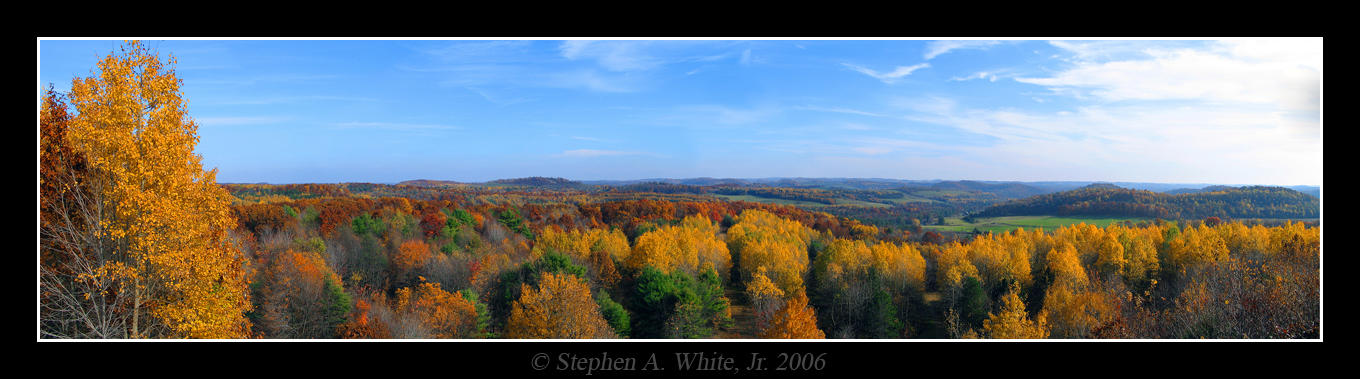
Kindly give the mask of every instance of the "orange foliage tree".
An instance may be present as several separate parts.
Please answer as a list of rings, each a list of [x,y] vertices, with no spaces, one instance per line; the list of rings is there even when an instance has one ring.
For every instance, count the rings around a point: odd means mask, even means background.
[[[356,301],[354,310],[347,321],[338,327],[338,333],[342,338],[351,339],[388,339],[392,338],[392,334],[386,323],[379,320],[372,314],[373,308],[372,304],[368,300],[360,299]]]
[[[103,246],[98,230],[102,214],[100,192],[91,187],[88,165],[83,155],[73,149],[68,137],[71,118],[63,96],[48,88],[41,102],[40,137],[40,333],[45,338],[112,338],[125,336],[130,329],[130,312],[126,312],[130,297],[116,295],[117,283],[111,278],[94,275],[101,267],[100,257]]]
[[[397,291],[396,310],[415,317],[424,328],[435,338],[470,338],[477,333],[476,326],[477,311],[474,304],[459,294],[443,290],[438,283],[422,283],[414,287],[403,288]],[[404,337],[413,337],[419,335],[408,335]]]
[[[350,308],[350,298],[342,292],[343,280],[327,266],[321,251],[297,251],[290,249],[286,251],[267,254],[262,267],[256,274],[253,281],[258,290],[255,300],[259,307],[253,311],[256,316],[256,331],[268,338],[332,338],[337,335],[336,328],[344,319]]]
[[[806,295],[801,294],[791,299],[778,311],[773,316],[769,327],[759,334],[760,338],[779,339],[824,339],[826,334],[817,328],[817,319],[813,309],[809,306]]]

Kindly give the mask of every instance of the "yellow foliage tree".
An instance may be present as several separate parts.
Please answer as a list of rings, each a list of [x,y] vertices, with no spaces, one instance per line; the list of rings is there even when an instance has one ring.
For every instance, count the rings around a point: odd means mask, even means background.
[[[180,94],[181,80],[141,43],[132,42],[100,61],[96,75],[72,81],[70,100],[78,115],[72,119],[69,139],[75,149],[87,158],[103,199],[99,236],[114,249],[95,275],[112,278],[120,283],[119,295],[133,298],[129,311],[134,315],[126,337],[242,338],[250,334],[244,312],[250,308],[242,254],[228,241],[227,234],[237,223],[229,212],[230,195],[215,182],[216,170],[204,171],[200,156],[195,153],[197,124],[186,115],[186,102]]]
[[[513,305],[507,324],[506,338],[532,338],[569,339],[588,338],[597,339],[617,337],[602,315],[585,281],[570,274],[545,273],[537,288],[531,288],[527,285],[521,284],[522,295]]]
[[[630,251],[626,237],[620,229],[598,229],[562,231],[555,225],[549,225],[538,235],[531,258],[536,259],[544,253],[546,248],[580,260],[586,260],[596,251],[603,251],[612,259],[619,261],[625,260]]]
[[[1053,276],[1054,283],[1066,283],[1074,288],[1080,288],[1089,283],[1085,269],[1081,265],[1076,248],[1071,243],[1065,242],[1060,242],[1058,246],[1048,252],[1046,256],[1047,260],[1047,268]]]
[[[941,249],[937,258],[937,282],[942,289],[956,289],[961,285],[964,278],[969,277],[979,277],[978,269],[974,266],[968,258],[968,248],[955,241]]]
[[[966,246],[969,260],[976,269],[984,282],[991,283],[1000,283],[1007,280],[1019,282],[1023,287],[1032,284],[1031,269],[1031,252],[1033,245],[1022,231],[1017,232],[998,235],[990,234],[976,238]]]
[[[1271,228],[1269,235],[1269,252],[1283,252],[1301,257],[1311,254],[1315,255],[1319,253],[1320,241],[1320,232],[1318,227],[1308,227],[1301,222],[1289,222],[1280,227]],[[1290,246],[1298,246],[1291,250]]]
[[[850,227],[850,237],[854,239],[871,239],[878,235],[881,231],[876,227],[871,225],[855,224]]]
[[[1018,285],[1012,285],[1010,291],[1002,297],[1002,306],[999,313],[989,313],[989,318],[984,321],[983,328],[985,334],[988,338],[999,339],[1042,339],[1048,336],[1045,317],[1041,315],[1035,320],[1028,320],[1023,301],[1018,297]]]
[[[1125,280],[1131,283],[1139,283],[1148,281],[1161,268],[1156,247],[1162,244],[1164,229],[1158,226],[1153,226],[1145,228],[1127,228],[1117,225],[1111,225],[1106,231],[1112,235],[1123,245],[1123,254],[1124,258],[1123,273]]]
[[[1048,288],[1044,301],[1043,309],[1038,316],[1048,322],[1049,329],[1053,338],[1089,338],[1092,330],[1115,317],[1115,305],[1099,291],[1084,291],[1078,288],[1072,288],[1068,282],[1059,282]]]
[[[1078,254],[1079,259],[1085,263],[1090,263],[1094,261],[1098,251],[1101,240],[1105,233],[1098,227],[1094,225],[1083,223],[1061,227],[1054,231],[1054,238],[1059,241],[1064,241],[1073,245]]]
[[[1193,266],[1223,261],[1227,261],[1229,252],[1226,242],[1222,236],[1207,226],[1189,227],[1184,229],[1179,237],[1170,242],[1168,257],[1168,264],[1175,270],[1184,270]]]
[[[827,274],[828,284],[835,283],[843,285],[851,278],[864,277],[875,261],[872,251],[863,241],[842,239],[834,239],[823,252],[819,254],[815,263],[818,271]]]
[[[545,249],[550,249],[562,254],[580,259],[586,259],[590,251],[590,241],[585,234],[578,230],[572,230],[568,232],[563,232],[555,225],[549,225],[538,234],[531,258],[536,259],[542,255]]]
[[[691,216],[685,218],[679,226],[668,226],[645,233],[638,238],[626,261],[627,266],[640,273],[644,267],[651,266],[665,272],[679,270],[694,275],[711,268],[725,278],[731,267],[731,258],[727,245],[716,237],[717,227],[705,217]]]
[[[1101,236],[1096,244],[1096,252],[1097,258],[1095,264],[1095,268],[1102,278],[1111,275],[1122,274],[1127,263],[1124,246],[1118,242],[1114,236],[1110,234],[1105,234]]]
[[[925,271],[926,263],[921,253],[908,244],[896,244],[888,242],[881,242],[870,247],[874,258],[874,266],[883,274],[890,284],[897,288],[905,286],[914,288],[919,291],[923,291],[925,287]]]
[[[812,242],[813,231],[797,221],[785,219],[764,211],[756,210],[747,210],[742,212],[737,221],[727,232],[727,242],[733,253],[739,257],[741,273],[749,279],[758,269],[763,267],[768,278],[778,285],[781,290],[788,294],[804,292],[803,277],[808,271],[809,261],[806,247]]]
[[[621,229],[603,230],[605,229],[595,229],[591,231],[593,241],[592,250],[605,252],[607,256],[617,262],[621,262],[626,259],[631,250],[626,236]]]
[[[755,315],[757,333],[763,333],[770,325],[776,312],[783,307],[785,294],[780,288],[765,275],[765,270],[761,267],[746,284],[746,293]]]

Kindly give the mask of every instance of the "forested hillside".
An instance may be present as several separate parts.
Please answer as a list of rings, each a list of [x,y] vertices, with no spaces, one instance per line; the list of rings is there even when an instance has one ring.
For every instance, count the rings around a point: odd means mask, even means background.
[[[972,215],[976,217],[988,217],[1034,215],[1080,215],[1180,219],[1200,219],[1209,217],[1232,218],[1290,218],[1299,219],[1319,217],[1320,199],[1287,188],[1259,186],[1239,187],[1218,187],[1190,193],[1170,194],[1108,186],[1090,186],[1075,190],[1042,195],[1016,200],[993,206]]]
[[[358,199],[336,198],[234,206],[242,225],[235,233],[252,262],[254,310],[249,315],[254,331],[264,337],[473,338],[716,338],[955,338],[1291,338],[1316,334],[1318,229],[1295,224],[1271,228],[1230,223],[1157,224],[1065,227],[1052,231],[1024,230],[955,242],[903,238],[849,221],[809,214],[794,207],[725,202],[685,203],[643,200],[564,206],[469,206],[447,201],[414,201],[403,198]],[[561,321],[518,319],[516,311],[531,305],[555,309],[533,313],[581,319],[582,329],[539,334],[531,325]],[[329,305],[349,312],[306,335],[294,324]],[[547,292],[594,301],[554,305],[567,300],[530,298],[549,285],[577,288]],[[301,298],[275,283],[310,283],[317,298]],[[736,325],[731,312],[735,303],[752,312],[751,325]],[[292,274],[274,267],[295,267],[310,258],[314,263]],[[406,304],[428,301],[430,310]]]

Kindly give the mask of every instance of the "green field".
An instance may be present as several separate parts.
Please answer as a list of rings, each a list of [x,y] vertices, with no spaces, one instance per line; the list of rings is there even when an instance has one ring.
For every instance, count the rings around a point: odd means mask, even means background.
[[[977,219],[975,223],[968,223],[959,218],[945,218],[945,225],[922,225],[925,229],[930,230],[956,232],[970,232],[975,229],[985,232],[991,232],[997,234],[1020,228],[1031,229],[1042,228],[1046,230],[1052,230],[1062,226],[1072,225],[1080,223],[1092,224],[1102,228],[1114,223],[1126,220],[1136,222],[1150,219],[1144,218],[1116,218],[1082,217],[1036,216],[1010,216],[1002,217]]]

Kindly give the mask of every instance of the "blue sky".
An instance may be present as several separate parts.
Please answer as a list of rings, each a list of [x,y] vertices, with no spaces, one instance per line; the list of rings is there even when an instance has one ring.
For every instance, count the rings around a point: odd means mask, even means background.
[[[874,40],[638,40],[574,41],[320,40],[146,40],[148,47],[176,57],[190,114],[198,123],[205,166],[219,168],[218,182],[394,182],[411,179],[474,181],[530,176],[564,177],[576,180],[709,177],[861,177],[919,179],[1136,181],[1140,182],[1317,185],[1322,181],[1320,102],[1322,44],[1320,38],[1210,41]],[[40,85],[67,91],[72,77],[85,76],[122,41],[42,40],[39,45]]]

